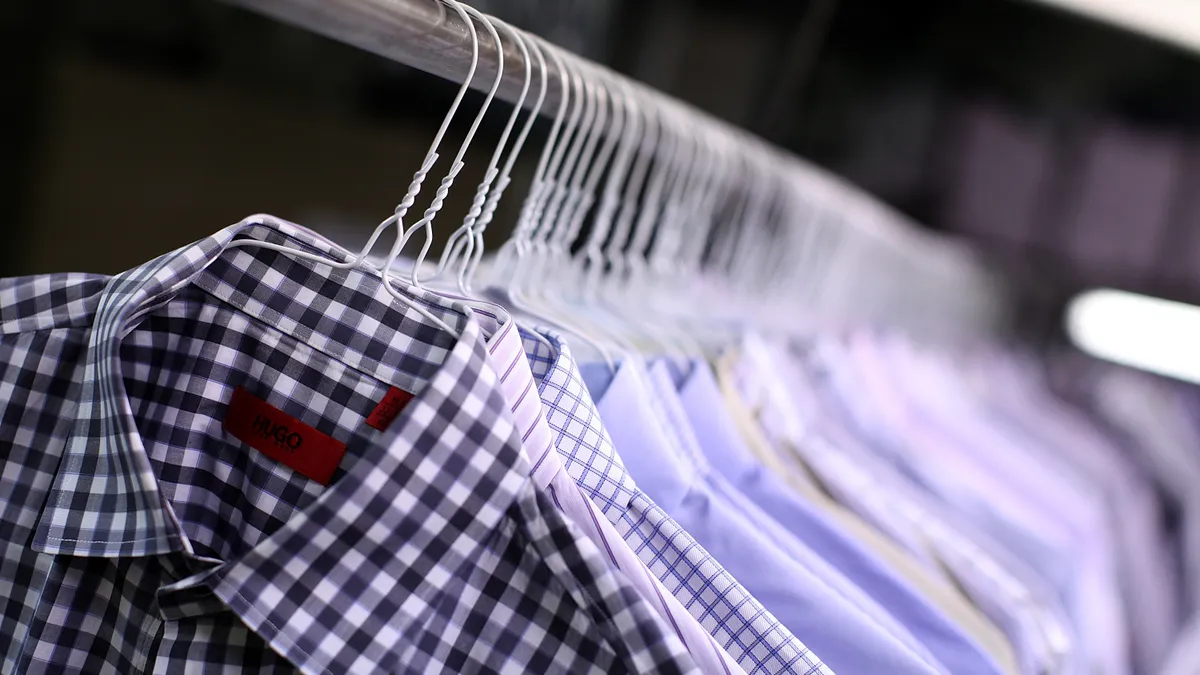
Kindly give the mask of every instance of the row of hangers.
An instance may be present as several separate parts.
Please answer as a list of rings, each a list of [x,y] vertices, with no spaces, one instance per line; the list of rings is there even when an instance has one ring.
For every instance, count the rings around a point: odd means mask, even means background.
[[[414,289],[450,295],[467,306],[483,307],[510,322],[513,315],[575,335],[611,366],[629,353],[704,356],[748,326],[766,334],[803,334],[828,323],[876,322],[952,336],[990,332],[1003,313],[1002,294],[995,279],[963,248],[923,232],[867,196],[760,139],[454,0],[435,0],[442,12],[453,11],[467,28],[471,57],[467,73],[423,160],[394,212],[379,224],[360,251],[340,262],[277,244],[239,239],[234,246],[261,246],[336,268],[367,268],[384,277],[388,293],[446,331],[458,332],[410,298]],[[429,260],[435,220],[464,165],[464,158],[505,77],[505,45],[515,46],[523,83],[467,213],[435,261]],[[553,121],[511,236],[489,260],[484,260],[484,238],[536,119],[546,113]],[[480,29],[492,40],[495,72],[481,105],[421,216],[409,225],[409,211],[439,161],[445,136],[480,68]],[[394,228],[395,241],[385,256],[372,255],[380,238]],[[419,232],[422,245],[411,263],[401,258]],[[557,92],[555,109],[542,109],[550,91]]]

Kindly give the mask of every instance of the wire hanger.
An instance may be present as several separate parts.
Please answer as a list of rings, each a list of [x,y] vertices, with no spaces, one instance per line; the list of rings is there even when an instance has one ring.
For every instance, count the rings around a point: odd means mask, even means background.
[[[600,100],[601,95],[594,79],[584,76],[581,68],[572,70],[582,88],[583,101],[582,120],[576,129],[563,162],[551,168],[550,177],[551,188],[549,198],[531,234],[533,244],[529,261],[530,273],[523,277],[527,284],[520,294],[528,303],[545,308],[546,270],[551,257],[553,237],[561,220],[563,209],[569,197],[579,189],[579,185],[572,182],[572,176],[578,176],[582,180],[581,156],[589,146],[594,148],[595,124],[598,116],[605,118],[607,114]]]
[[[525,142],[534,122],[539,114],[545,99],[548,86],[547,66],[543,49],[537,41],[521,34],[520,41],[528,46],[537,57],[540,81],[538,98],[504,166],[496,187],[489,196],[479,220],[476,232],[476,244],[472,256],[467,256],[464,262],[465,284],[469,290],[483,255],[483,241],[484,233],[492,221],[500,198],[511,181],[510,175],[518,155]],[[522,225],[519,220],[514,230]]]
[[[616,237],[614,231],[621,206],[621,187],[633,178],[635,158],[648,137],[648,115],[638,99],[638,94],[631,85],[623,84],[623,97],[629,109],[629,118],[611,171],[606,182],[591,232],[581,251],[579,263],[579,273],[583,280],[581,292],[584,301],[596,305],[600,305],[599,285],[605,271],[606,259],[606,244]]]
[[[530,113],[522,131],[510,152],[503,173],[497,168],[504,153],[509,137],[524,106],[532,78],[532,65],[526,41],[509,25],[486,16],[473,9],[467,9],[482,22],[498,24],[517,45],[522,54],[524,65],[524,79],[521,92],[494,151],[484,177],[477,188],[472,204],[460,227],[452,233],[445,245],[436,269],[426,281],[436,279],[448,269],[453,269],[461,255],[464,259],[457,276],[459,291],[468,296],[465,277],[466,263],[472,257],[476,243],[476,228],[480,222],[486,208],[494,210],[501,194],[509,179],[508,175],[545,97],[546,76],[542,60],[541,87],[536,106]],[[481,235],[479,245],[482,246]]]
[[[532,266],[531,261],[542,249],[540,240],[545,210],[557,192],[561,189],[556,177],[572,139],[576,132],[585,109],[583,82],[578,73],[565,65],[565,59],[556,49],[548,48],[549,52],[562,77],[562,101],[555,127],[559,133],[552,134],[540,160],[534,183],[522,212],[522,220],[516,232],[517,256],[506,287],[509,294],[515,301],[522,296],[523,282]],[[569,100],[571,112],[564,126],[558,125],[566,108]]]
[[[449,170],[441,182],[433,199],[420,220],[405,232],[398,218],[398,225],[402,230],[384,264],[384,270],[391,270],[411,236],[419,229],[424,232],[425,238],[420,252],[413,264],[409,275],[409,283],[416,288],[422,288],[418,279],[418,273],[432,244],[432,222],[442,207],[452,185],[464,165],[463,159],[503,79],[504,69],[503,45],[495,28],[481,13],[454,0],[440,0],[464,14],[464,21],[469,25],[473,43],[473,52],[478,60],[478,36],[470,19],[465,17],[465,12],[479,16],[497,48],[497,72],[492,84],[463,141]],[[463,87],[469,87],[471,80],[467,79]]]
[[[638,317],[631,306],[622,306],[607,302],[608,298],[598,292],[604,270],[599,262],[604,258],[603,242],[610,227],[608,222],[619,201],[617,193],[629,172],[634,147],[623,148],[626,157],[618,157],[618,163],[610,173],[600,214],[587,243],[576,259],[577,276],[581,281],[581,301],[594,312],[603,313],[619,334],[624,333],[631,339],[641,338],[642,342],[656,353],[669,354],[677,349],[648,326],[643,317]],[[621,98],[630,111],[631,122],[627,126],[637,132],[627,136],[623,142],[631,146],[635,143],[645,143],[643,131],[649,124],[639,93],[626,85],[622,90]],[[643,170],[642,176],[629,176],[629,183],[639,183],[644,176]],[[623,233],[614,233],[614,239],[621,237]],[[654,148],[647,148],[650,154]],[[629,213],[632,220],[632,208]]]
[[[425,281],[433,281],[446,271],[457,267],[457,287],[462,296],[452,296],[476,308],[496,315],[503,322],[500,331],[515,319],[507,308],[475,294],[468,285],[466,276],[468,266],[478,261],[477,255],[481,255],[484,247],[482,229],[491,219],[503,190],[509,181],[509,175],[545,99],[547,78],[545,63],[541,50],[526,35],[505,23],[469,9],[471,13],[479,17],[482,22],[498,24],[516,43],[524,58],[525,78],[522,93],[514,107],[484,178],[476,192],[475,200],[463,223],[447,243],[433,277]],[[529,113],[524,127],[510,150],[503,171],[499,173],[496,168],[507,144],[507,140],[522,110],[532,76],[532,65],[528,45],[533,45],[539,60],[541,83],[536,103]],[[550,342],[535,332],[534,337],[548,346]]]
[[[559,314],[567,313],[575,316],[586,325],[592,324],[588,317],[579,314],[566,295],[566,290],[575,283],[570,264],[569,248],[573,240],[572,232],[581,229],[583,220],[594,201],[594,190],[600,176],[606,166],[625,123],[623,107],[596,72],[587,77],[595,87],[598,110],[586,131],[587,140],[574,166],[570,167],[572,176],[566,191],[567,198],[560,211],[548,215],[552,218],[543,239],[545,243],[536,276],[540,283],[532,288],[530,296],[538,301],[539,305]],[[605,142],[597,155],[596,148],[601,135],[605,135]],[[600,332],[608,338],[607,331]],[[609,115],[609,103],[613,109]]]
[[[532,187],[522,210],[522,216],[508,242],[502,247],[495,282],[507,284],[499,287],[508,304],[535,319],[549,324],[576,336],[595,349],[610,368],[615,368],[615,361],[610,350],[592,337],[592,333],[570,318],[531,302],[522,294],[523,280],[532,277],[531,262],[547,250],[548,229],[544,227],[548,205],[557,200],[560,205],[566,193],[562,182],[555,177],[562,168],[565,159],[576,159],[583,141],[577,125],[585,117],[595,118],[594,102],[588,114],[588,101],[582,99],[588,88],[579,73],[566,65],[566,60],[554,46],[542,44],[560,72],[563,97],[550,138],[542,153]],[[571,110],[565,129],[558,126],[569,106]],[[567,139],[572,139],[570,150]]]
[[[660,118],[664,153],[654,164],[628,246],[621,252],[623,277],[614,277],[615,291],[611,296],[619,308],[638,317],[640,333],[669,354],[679,352],[658,321],[649,319],[654,310],[647,296],[652,292],[650,285],[653,274],[647,255],[656,233],[670,216],[669,202],[693,155],[695,138],[689,138],[684,130],[687,121],[675,110],[666,110]]]
[[[397,228],[397,250],[404,235],[403,218],[413,203],[427,174],[438,158],[437,150],[470,85],[478,64],[478,38],[473,25],[464,9],[450,0],[441,0],[457,12],[469,31],[472,45],[472,57],[467,75],[442,122],[420,167],[415,173],[406,193],[392,215],[377,226],[359,253],[339,262],[322,255],[314,254],[299,248],[253,240],[234,240],[226,248],[262,248],[277,251],[296,258],[329,266],[335,269],[359,268],[380,274],[385,288],[398,302],[412,309],[440,328],[457,337],[461,337],[461,332],[452,327],[388,281],[388,275],[367,262],[367,258],[380,237],[394,224]]]
[[[565,319],[574,325],[582,326],[594,343],[623,356],[636,353],[634,346],[614,331],[610,321],[600,321],[593,307],[581,306],[579,298],[567,294],[580,288],[582,280],[570,250],[595,199],[595,189],[612,156],[618,140],[624,136],[628,110],[623,91],[613,90],[610,76],[598,69],[592,69],[584,76],[594,81],[599,107],[590,129],[585,129],[588,138],[573,170],[569,186],[567,203],[550,225],[543,239],[546,244],[536,271],[525,278],[542,281],[532,289],[542,291],[533,296],[543,312]],[[597,153],[596,146],[602,134],[606,141]],[[607,114],[608,104],[612,105],[612,115]]]
[[[511,295],[515,286],[515,276],[518,271],[518,262],[528,255],[531,245],[531,229],[534,223],[534,210],[542,201],[547,191],[546,175],[549,164],[553,161],[552,154],[556,154],[560,145],[558,141],[571,97],[571,92],[568,72],[556,52],[551,52],[551,56],[556,60],[560,79],[561,96],[551,129],[536,167],[532,182],[512,233],[498,251],[493,266],[500,278],[507,280],[506,294]],[[541,61],[543,82],[546,78],[544,57]],[[531,39],[530,44],[537,45],[538,39]],[[542,56],[540,46],[537,53]]]

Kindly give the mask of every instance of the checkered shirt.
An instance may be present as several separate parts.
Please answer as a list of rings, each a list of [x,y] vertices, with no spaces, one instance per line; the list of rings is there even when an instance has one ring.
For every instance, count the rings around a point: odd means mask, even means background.
[[[637,487],[616,452],[565,341],[551,330],[538,330],[552,344],[553,353],[530,336],[523,335],[532,370],[540,385],[547,421],[558,436],[556,444],[568,473],[586,492],[648,568],[749,675],[761,675],[784,673],[827,674],[832,672],[752,596],[674,520]]]
[[[537,382],[532,373],[524,342],[528,339],[535,359],[544,362],[553,359],[554,350],[550,342],[536,333],[506,329],[489,339],[489,353],[501,375],[501,388],[511,405],[514,422],[522,433],[522,439],[532,465],[531,476],[535,485],[549,496],[560,511],[603,551],[610,566],[621,571],[664,621],[668,631],[678,636],[704,675],[745,675],[738,664],[662,584],[566,470],[556,448],[559,442],[570,443],[547,424]]]
[[[476,321],[462,307],[418,298],[462,334],[457,340],[390,296],[368,271],[331,269],[263,248],[229,248],[235,238],[257,239],[342,259],[346,253],[300,228],[260,215],[116,277],[62,274],[0,281],[0,673],[143,673],[220,672],[397,673],[684,673],[695,669],[675,637],[664,634],[650,608],[533,486]],[[221,429],[231,394],[238,385],[348,447],[340,468],[327,489],[241,443]],[[417,394],[387,432],[376,431],[363,420],[393,385]]]

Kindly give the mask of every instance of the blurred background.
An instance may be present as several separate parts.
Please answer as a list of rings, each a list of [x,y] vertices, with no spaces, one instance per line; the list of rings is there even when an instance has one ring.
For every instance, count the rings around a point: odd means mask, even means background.
[[[967,237],[1007,272],[1021,290],[1032,332],[1053,336],[1064,301],[1083,289],[1105,285],[1185,301],[1200,300],[1200,59],[1187,49],[1053,6],[1024,0],[798,0],[788,3],[740,0],[478,0],[478,7],[764,136],[849,179],[930,228]],[[267,212],[310,226],[349,246],[393,210],[455,91],[456,85],[215,0],[113,0],[103,3],[19,0],[0,4],[4,124],[0,126],[0,276],[63,271],[117,272],[255,213]],[[485,159],[509,108],[499,102],[473,152]],[[472,191],[457,190],[442,217],[462,216]],[[527,153],[514,184],[524,186],[537,153]],[[497,224],[509,223],[520,200],[503,201]],[[469,162],[460,184],[470,184],[481,161]]]

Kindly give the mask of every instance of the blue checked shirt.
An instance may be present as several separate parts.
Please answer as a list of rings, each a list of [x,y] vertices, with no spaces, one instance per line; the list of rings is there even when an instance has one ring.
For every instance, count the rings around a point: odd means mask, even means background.
[[[558,353],[551,356],[537,341],[525,335],[526,350],[535,376],[542,384],[540,391],[549,425],[559,436],[557,445],[570,476],[587,492],[643,562],[749,675],[787,674],[828,674],[833,672],[794,636],[686,532],[636,486],[615,450],[566,343],[552,331],[541,331]]]
[[[949,673],[908,630],[858,588],[728,484],[709,466],[683,410],[665,362],[659,360],[648,374],[635,359],[623,362],[598,404],[601,413],[622,427],[617,446],[635,449],[625,463],[644,489],[746,586],[748,590],[834,669],[840,672]],[[640,415],[639,411],[653,411],[653,416]]]
[[[392,299],[369,269],[336,270],[267,249],[229,247],[240,237],[300,248],[341,260],[348,254],[302,229],[263,215],[115,277],[56,275],[0,281],[0,672],[136,675],[154,673],[695,673],[690,657],[639,595],[535,488],[477,321],[460,307],[425,296],[415,299],[460,331],[458,339]],[[221,426],[235,387],[242,387],[284,413],[347,446],[328,488],[244,444]],[[392,386],[416,394],[385,433],[364,422]]]

